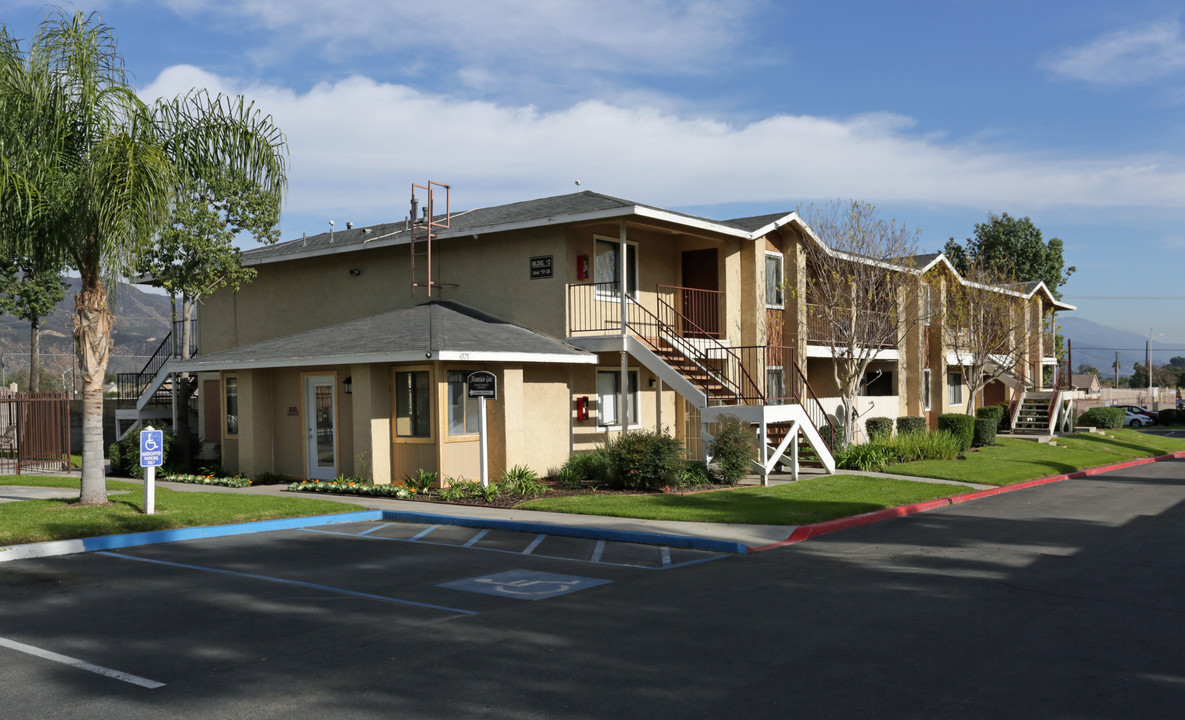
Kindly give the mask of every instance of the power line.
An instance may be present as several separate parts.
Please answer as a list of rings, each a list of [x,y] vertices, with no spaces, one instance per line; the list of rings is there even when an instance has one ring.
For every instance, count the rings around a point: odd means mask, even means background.
[[[1185,300],[1185,296],[1109,296],[1087,295],[1070,295],[1068,294],[1063,297],[1075,299],[1104,300],[1129,300],[1133,301],[1150,300]]]

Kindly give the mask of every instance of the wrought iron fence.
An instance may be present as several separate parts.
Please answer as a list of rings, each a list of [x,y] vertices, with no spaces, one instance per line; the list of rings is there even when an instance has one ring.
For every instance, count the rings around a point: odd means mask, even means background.
[[[68,471],[70,466],[70,434],[69,399],[65,394],[49,393],[13,393],[3,389],[0,393],[0,474],[19,474],[23,471]]]

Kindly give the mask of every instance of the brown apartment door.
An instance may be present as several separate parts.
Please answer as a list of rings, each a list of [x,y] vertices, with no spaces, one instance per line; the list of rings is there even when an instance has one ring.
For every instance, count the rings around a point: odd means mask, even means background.
[[[681,294],[680,311],[693,327],[684,327],[684,334],[688,336],[697,336],[719,337],[719,301],[716,291],[718,291],[718,266],[717,249],[712,249],[689,251],[682,252],[682,284],[685,289]]]

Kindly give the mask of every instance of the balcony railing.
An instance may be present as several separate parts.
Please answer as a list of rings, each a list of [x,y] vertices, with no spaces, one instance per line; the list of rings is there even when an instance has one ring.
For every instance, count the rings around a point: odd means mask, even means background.
[[[856,338],[857,346],[867,347],[890,348],[897,346],[897,340],[894,335],[895,327],[889,313],[876,311],[861,312],[861,322],[856,332],[863,336]],[[808,343],[820,345],[846,345],[851,339],[851,331],[846,327],[836,327],[823,310],[822,304],[806,303]]]
[[[667,313],[665,318],[660,313],[660,319],[680,331],[686,337],[704,337],[723,338],[722,320],[725,316],[724,292],[675,286],[659,285],[657,290],[660,300],[667,306],[674,309],[676,313]]]

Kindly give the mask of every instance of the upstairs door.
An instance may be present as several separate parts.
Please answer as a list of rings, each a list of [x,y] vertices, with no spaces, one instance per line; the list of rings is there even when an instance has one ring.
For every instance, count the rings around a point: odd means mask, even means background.
[[[719,286],[719,274],[717,249],[712,249],[689,251],[682,252],[682,284],[684,289],[681,293],[680,312],[689,322],[689,326],[684,328],[684,336],[719,337],[720,320],[719,297],[717,293]]]
[[[305,376],[306,473],[310,479],[320,479],[331,480],[337,477],[336,452],[336,429],[335,425],[336,413],[335,382],[334,376]]]

